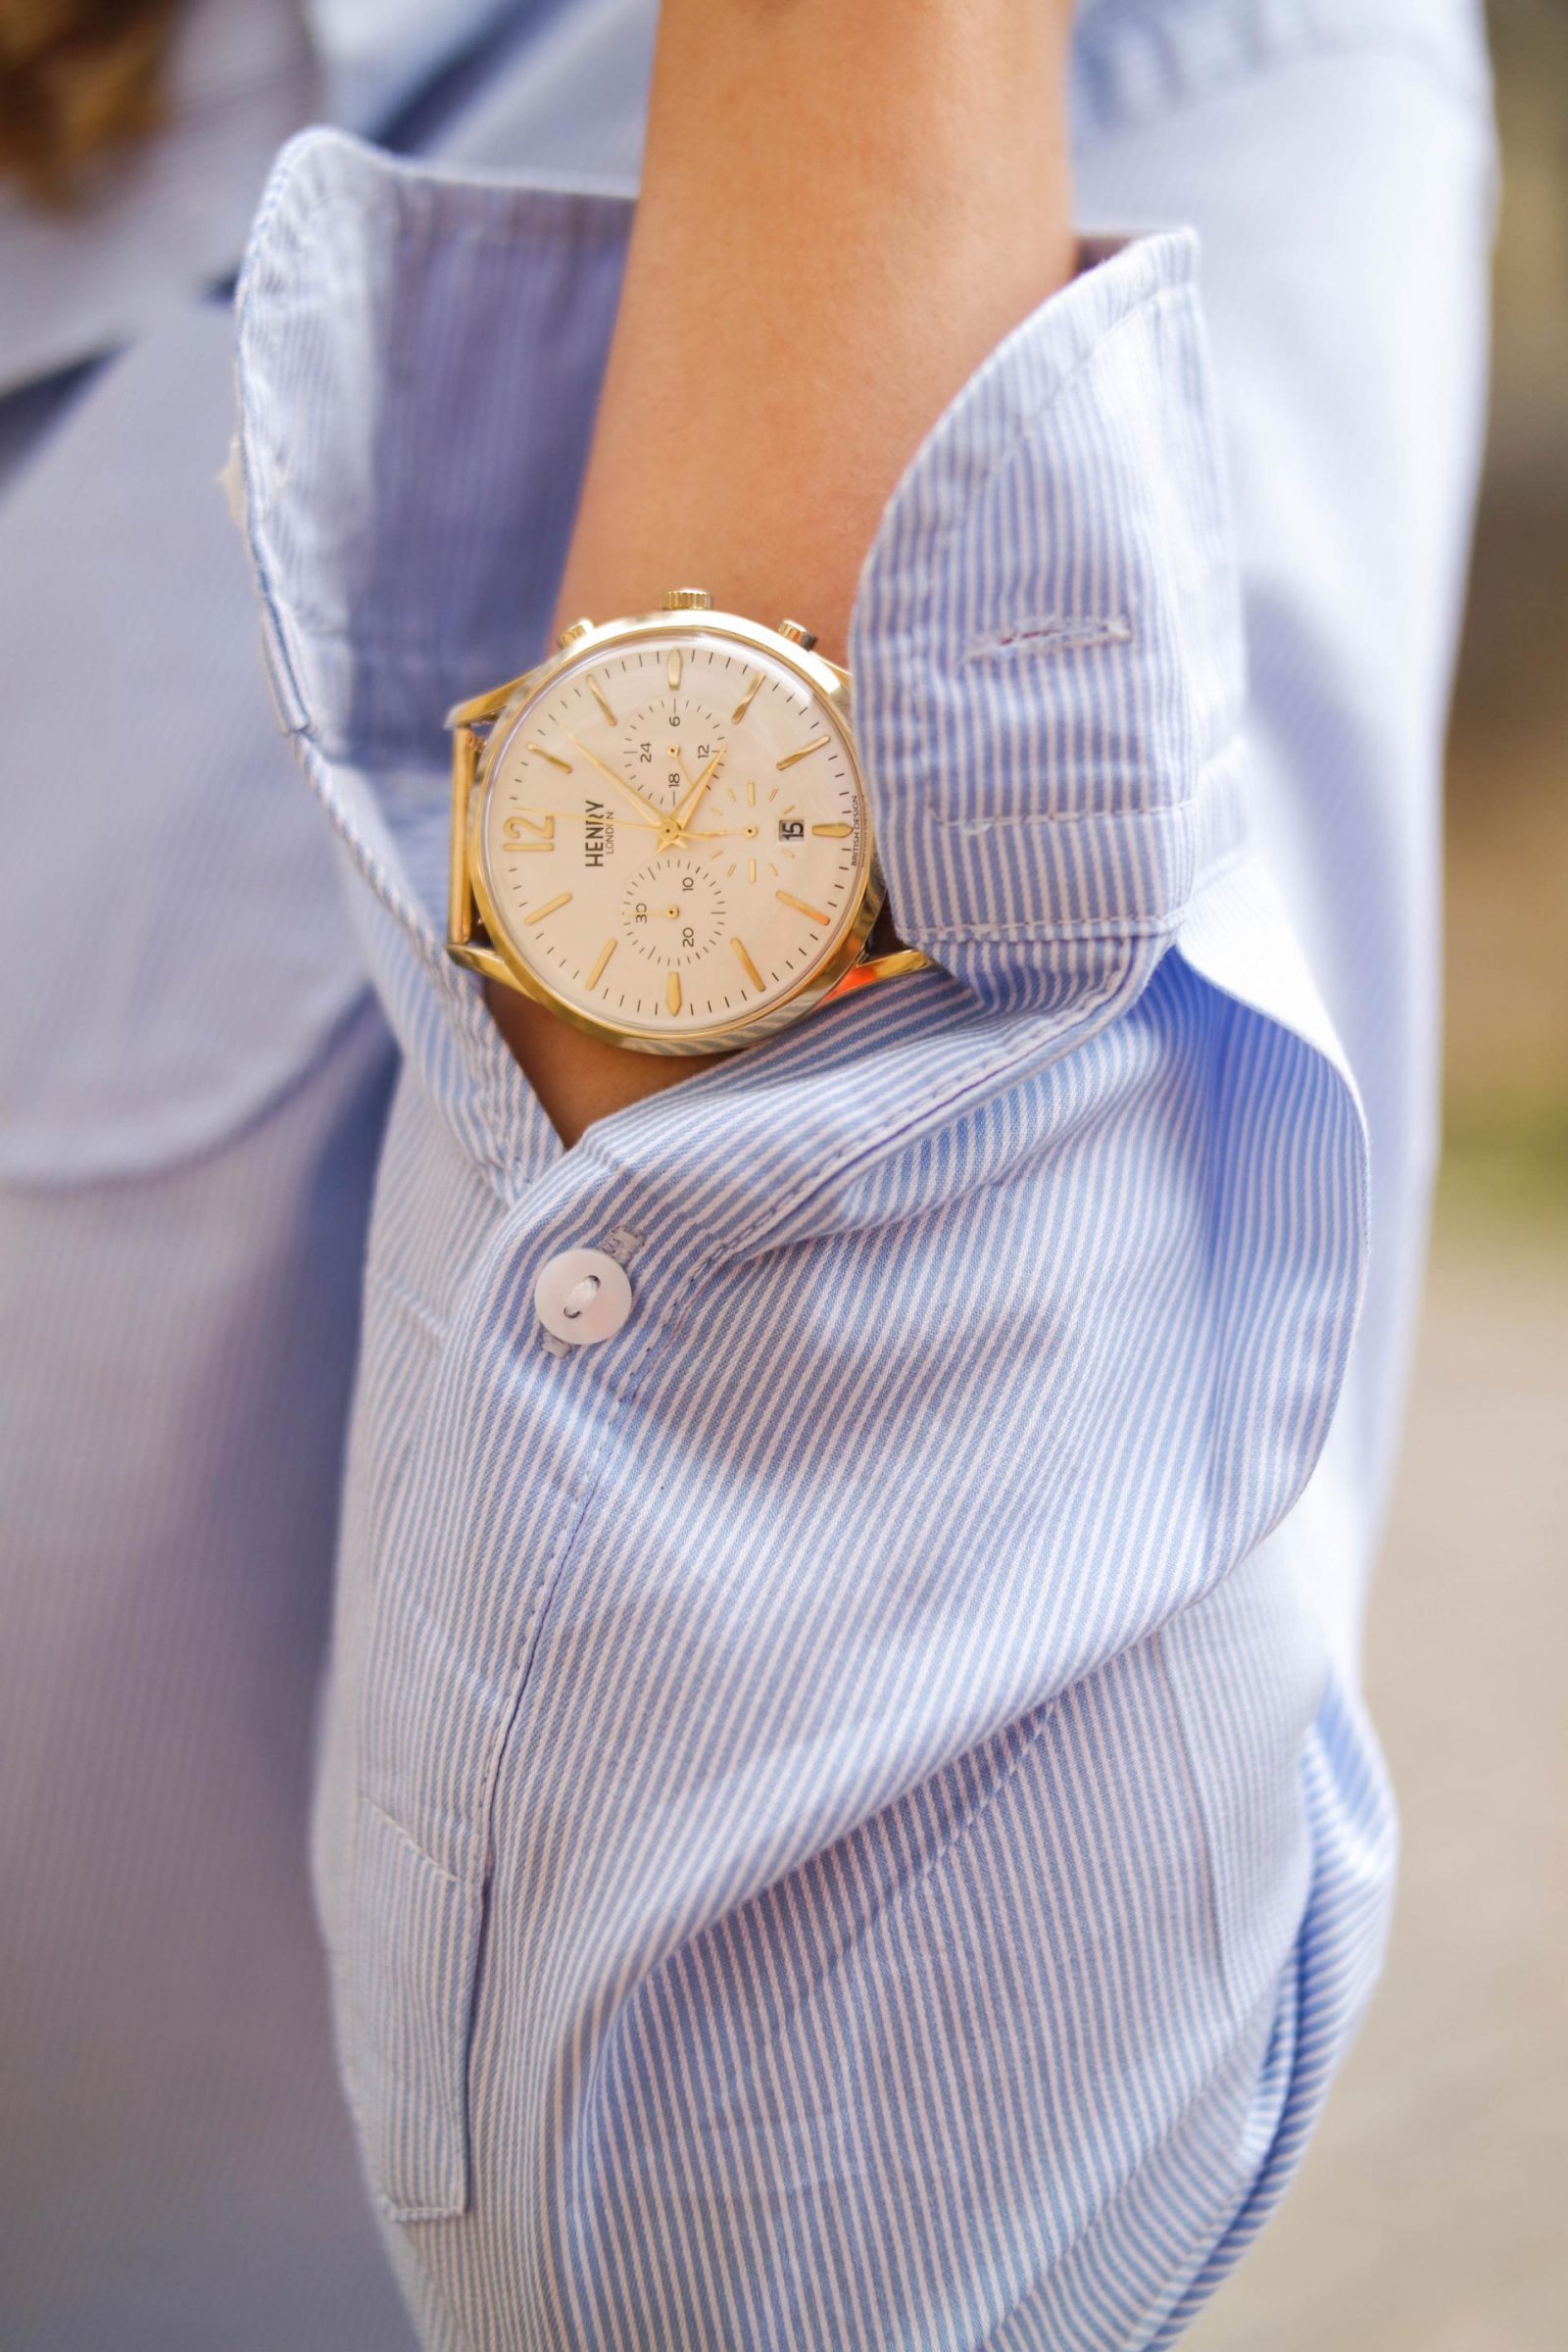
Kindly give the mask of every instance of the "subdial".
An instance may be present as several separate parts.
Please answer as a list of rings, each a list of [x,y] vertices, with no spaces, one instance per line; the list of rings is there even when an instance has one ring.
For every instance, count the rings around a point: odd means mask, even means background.
[[[690,852],[678,852],[650,863],[629,882],[620,904],[621,934],[647,960],[662,969],[677,969],[698,962],[719,944],[727,928],[726,906],[720,884]]]
[[[623,723],[618,740],[620,765],[628,780],[652,800],[675,809],[703,770],[726,743],[725,731],[719,718],[708,708],[676,693],[642,707]]]

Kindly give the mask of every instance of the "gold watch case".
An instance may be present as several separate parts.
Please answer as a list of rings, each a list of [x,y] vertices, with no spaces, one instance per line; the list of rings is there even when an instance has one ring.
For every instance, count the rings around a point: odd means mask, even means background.
[[[495,759],[521,714],[562,673],[591,656],[652,636],[663,639],[701,632],[730,639],[793,670],[827,710],[850,753],[863,800],[864,788],[852,722],[850,674],[815,652],[808,632],[791,622],[778,631],[736,614],[714,612],[703,590],[670,590],[662,610],[598,624],[579,621],[564,632],[553,655],[533,669],[452,709],[445,723],[453,731],[453,786],[447,952],[455,961],[534,1000],[578,1030],[625,1049],[662,1055],[703,1056],[740,1050],[791,1025],[838,994],[929,966],[929,958],[911,949],[871,956],[866,947],[885,899],[885,887],[868,819],[859,878],[860,898],[848,927],[826,956],[764,1011],[679,1036],[649,1036],[592,1016],[563,998],[513,954],[488,886],[482,821]]]

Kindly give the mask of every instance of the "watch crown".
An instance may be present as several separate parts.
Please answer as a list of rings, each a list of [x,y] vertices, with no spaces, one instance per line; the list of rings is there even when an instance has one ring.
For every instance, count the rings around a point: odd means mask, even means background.
[[[559,633],[558,647],[564,650],[587,633],[594,625],[591,620],[580,616]]]
[[[678,587],[666,592],[662,600],[662,608],[666,611],[706,611],[711,609],[711,597],[706,590],[689,587]]]
[[[817,643],[816,634],[795,620],[787,618],[778,623],[777,634],[808,651]]]

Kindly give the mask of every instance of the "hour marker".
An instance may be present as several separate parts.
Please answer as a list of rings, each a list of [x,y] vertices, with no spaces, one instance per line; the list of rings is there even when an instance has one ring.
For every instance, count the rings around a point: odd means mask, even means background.
[[[597,680],[590,675],[586,682],[592,695],[599,705],[608,722],[612,726],[619,724],[616,715]]]
[[[678,649],[672,649],[668,657],[667,669],[668,686],[672,692],[679,688],[682,671],[682,658]]]
[[[748,806],[756,807],[756,784],[754,779],[748,782]]]
[[[852,826],[846,822],[812,824],[811,831],[814,837],[829,839],[844,839],[852,834]]]
[[[730,944],[747,977],[755,988],[760,990],[765,986],[762,979],[747,950],[739,938],[732,934]]]
[[[757,866],[755,858],[748,859],[748,876],[749,882],[755,884],[757,877]]]
[[[827,747],[831,739],[828,734],[822,733],[805,745],[778,760],[777,767],[781,770],[789,767],[816,751]]]
[[[538,757],[565,772],[571,772],[571,763],[560,756],[548,750],[540,744],[530,743],[526,748],[528,755]]]
[[[524,916],[524,921],[530,925],[540,921],[550,914],[570,903],[573,894],[567,892],[560,895]]]
[[[732,723],[739,723],[745,716],[762,680],[762,674],[760,670],[753,679],[742,699],[732,713]]]
[[[506,816],[503,823],[504,848],[509,851],[542,853],[555,849],[555,814],[547,813],[537,818],[529,814],[516,813]]]
[[[780,902],[799,911],[815,923],[824,926],[828,924],[830,917],[783,890],[778,890],[775,895]]]
[[[591,989],[596,986],[603,975],[618,942],[612,938],[606,942],[589,974],[586,985]]]
[[[673,970],[668,973],[666,984],[666,1004],[671,1014],[677,1013],[681,1010],[682,995],[679,974]]]

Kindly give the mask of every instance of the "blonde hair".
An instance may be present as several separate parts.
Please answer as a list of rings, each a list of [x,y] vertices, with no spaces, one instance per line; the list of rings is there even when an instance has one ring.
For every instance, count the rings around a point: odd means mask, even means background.
[[[157,128],[162,117],[162,86],[171,34],[184,0],[0,0],[0,177],[11,177],[37,201],[60,206],[80,193],[94,164],[134,146]]]

